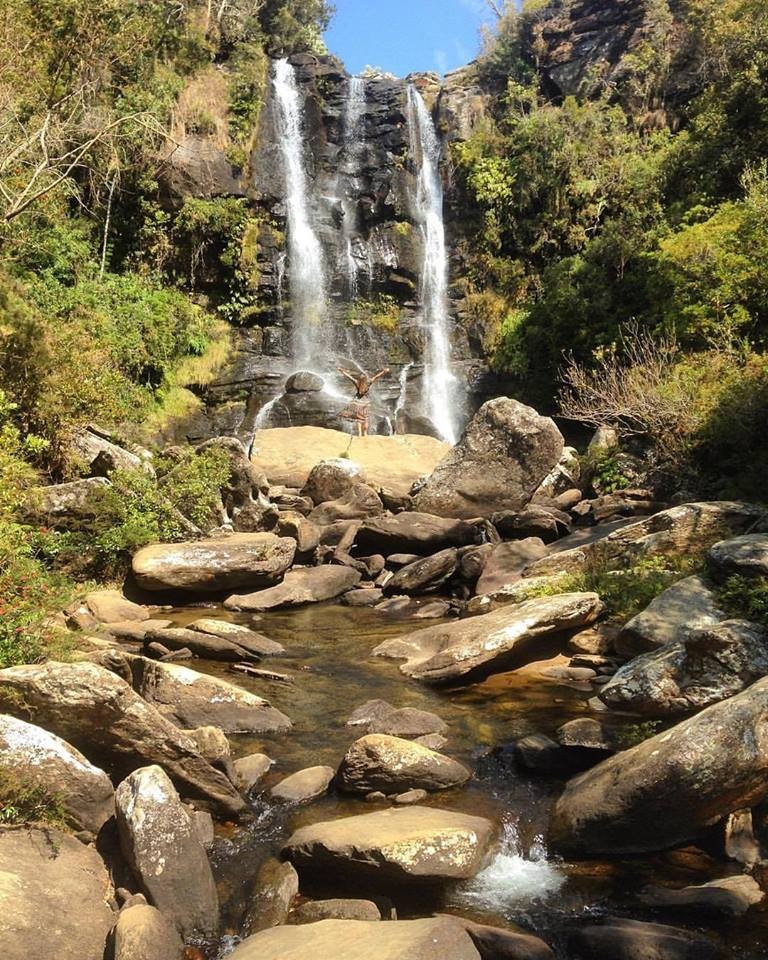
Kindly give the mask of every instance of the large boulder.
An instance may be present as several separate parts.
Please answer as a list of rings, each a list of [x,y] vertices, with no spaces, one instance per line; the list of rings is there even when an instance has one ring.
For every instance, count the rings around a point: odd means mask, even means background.
[[[285,802],[294,803],[302,803],[311,801],[325,794],[334,776],[334,769],[328,766],[320,765],[303,769],[286,777],[272,788],[271,793],[272,798]]]
[[[435,917],[423,919],[387,922],[327,919],[308,924],[281,926],[266,930],[246,939],[230,955],[230,960],[305,960],[309,957],[337,960],[403,960],[479,960],[481,956],[470,937],[457,921],[446,917]]]
[[[156,907],[147,904],[135,903],[121,910],[114,931],[114,960],[182,960],[183,944],[176,928]]]
[[[214,936],[218,930],[218,897],[208,858],[193,821],[165,772],[158,765],[135,770],[116,790],[117,821],[122,852],[149,900],[169,920],[173,922],[184,940],[194,936]]]
[[[79,751],[57,736],[44,729],[8,715],[0,715],[0,772],[15,779],[43,788],[48,795],[56,795],[71,826],[95,836],[114,812],[114,792],[111,782],[104,772],[91,764]]]
[[[108,871],[96,850],[53,828],[35,829],[25,828],[0,828],[0,951],[5,960],[29,960],[54,957],[58,960],[104,960],[109,932],[114,922],[114,915],[107,902],[111,893]]]
[[[324,601],[336,598],[355,586],[360,581],[360,573],[348,567],[335,565],[296,568],[287,573],[282,583],[267,589],[246,594],[236,594],[229,597],[223,605],[228,609],[239,611],[261,611]]]
[[[382,917],[379,909],[373,901],[362,899],[354,899],[334,898],[329,900],[307,901],[292,910],[287,922],[293,924],[306,924],[328,919],[380,921]]]
[[[696,628],[712,626],[726,618],[726,614],[717,607],[715,594],[699,576],[691,576],[677,582],[662,592],[642,611],[627,622],[615,640],[616,651],[625,656],[633,656],[672,643],[682,641]]]
[[[347,720],[347,726],[361,726],[367,734],[377,733],[410,739],[435,734],[443,735],[449,727],[437,714],[413,708],[396,708],[384,700],[377,699],[368,701],[356,708]]]
[[[97,664],[85,662],[67,664],[48,661],[44,664],[13,667],[0,671],[0,709],[29,720],[54,733],[82,751],[89,760],[96,762],[114,777],[121,777],[142,766],[157,764],[163,767],[185,796],[201,801],[228,816],[238,816],[244,811],[245,803],[227,778],[201,757],[192,740],[137,694],[127,682]]]
[[[765,894],[754,878],[746,875],[731,876],[697,885],[692,885],[681,888],[658,887],[653,886],[644,890],[640,897],[641,901],[649,906],[669,908],[677,910],[689,908],[698,911],[713,911],[732,916],[741,916],[752,907],[765,899]]]
[[[568,857],[593,859],[666,849],[694,838],[699,832],[731,812],[758,804],[768,793],[768,679],[763,679],[734,697],[708,707],[699,714],[607,760],[569,782],[555,807],[548,837],[554,848]]]
[[[376,491],[365,483],[358,482],[353,484],[343,495],[335,499],[323,502],[310,513],[309,520],[319,526],[324,526],[343,520],[351,520],[362,519],[384,514],[384,506]]]
[[[330,872],[334,875],[387,880],[433,882],[474,877],[491,858],[495,829],[491,822],[483,818],[441,809],[412,806],[384,810],[300,827],[287,841],[282,853],[300,870],[310,874]]]
[[[458,565],[458,552],[456,548],[449,548],[431,556],[422,558],[404,566],[397,570],[385,586],[385,592],[392,594],[417,594],[438,591],[456,573]]]
[[[768,631],[755,624],[738,620],[726,620],[719,624],[691,631],[686,638],[635,658],[620,668],[600,690],[598,696],[608,706],[653,716],[663,716],[684,713],[705,707],[738,693],[768,673]]]
[[[230,470],[229,476],[221,489],[222,505],[224,513],[224,519],[231,523],[235,531],[248,532],[271,529],[277,521],[278,512],[268,499],[268,483],[265,476],[259,472],[249,458],[245,447],[237,437],[225,436],[211,439],[199,445],[196,449],[199,454],[212,449],[222,451],[228,458]]]
[[[702,935],[682,928],[615,917],[607,917],[598,924],[592,924],[577,931],[569,938],[568,945],[574,960],[716,960],[722,955],[712,942]]]
[[[406,511],[393,516],[374,518],[363,523],[357,531],[355,541],[360,555],[379,554],[386,556],[403,553],[422,556],[431,555],[446,548],[467,546],[477,543],[481,536],[477,525],[461,520],[442,518],[431,514]]]
[[[299,495],[310,498],[316,506],[342,498],[357,484],[365,482],[365,477],[359,464],[351,460],[340,457],[321,461],[312,468]]]
[[[570,538],[566,538],[558,543],[548,556],[534,562],[526,568],[525,576],[536,576],[579,571],[592,564],[606,570],[620,569],[646,558],[659,555],[673,555],[686,556],[702,553],[729,532],[735,534],[740,533],[752,526],[763,514],[760,507],[736,501],[714,501],[683,504],[631,523],[619,522],[603,536],[601,527],[595,528],[595,536],[576,546],[570,547]]]
[[[266,700],[216,676],[201,673],[179,664],[157,662],[144,657],[110,651],[99,656],[99,662],[131,683],[134,690],[150,703],[165,717],[182,728],[191,728],[212,725],[229,734],[263,733],[287,730],[291,725],[290,719],[272,706]]]
[[[192,622],[187,625],[190,630],[232,641],[252,654],[258,656],[270,656],[281,655],[285,653],[285,648],[277,642],[243,625],[213,618],[204,617]]]
[[[99,496],[111,485],[105,477],[93,477],[32,489],[25,501],[23,509],[26,517],[53,525],[62,520],[80,520],[93,518],[98,511]]]
[[[67,453],[81,464],[90,475],[105,477],[116,470],[129,471],[143,471],[154,477],[155,471],[149,461],[115,443],[99,428],[89,426],[75,433],[69,441]]]
[[[519,510],[527,505],[542,481],[558,463],[563,452],[564,440],[551,418],[542,417],[532,408],[506,397],[499,397],[485,403],[470,422],[460,441],[437,466],[414,500],[415,509],[447,517],[471,518],[481,516],[488,517],[501,509]]]
[[[571,593],[533,599],[483,615],[436,625],[402,636],[385,641],[375,648],[374,655],[407,660],[399,669],[405,674],[428,684],[442,684],[473,681],[494,673],[506,671],[540,658],[540,650],[547,639],[593,622],[603,607],[595,593]]]
[[[88,609],[97,620],[103,623],[145,621],[150,618],[150,612],[146,607],[128,600],[119,590],[105,590],[91,591],[85,596],[85,603]]]
[[[433,791],[446,789],[462,784],[470,778],[470,771],[457,761],[418,743],[398,737],[382,734],[369,734],[355,741],[348,749],[339,767],[336,777],[337,787],[346,792],[365,794],[378,791],[388,794],[404,792],[412,789]]]
[[[137,551],[132,562],[133,571],[139,585],[145,589],[154,591],[175,589],[200,592],[216,592],[241,588],[265,587],[277,583],[293,561],[296,545],[292,538],[282,538],[270,533],[237,533],[229,536],[186,543],[152,545]]]
[[[333,429],[309,426],[300,426],[256,431],[252,455],[273,486],[282,485],[299,489],[306,483],[312,469],[321,461],[331,459],[347,459],[345,455],[348,447],[352,461],[360,467],[367,482],[375,488],[385,487],[397,495],[406,495],[416,480],[430,473],[450,448],[448,444],[427,436],[410,435],[354,437],[350,443],[349,436]]]
[[[723,580],[732,575],[768,578],[768,533],[757,533],[742,536],[716,543],[711,547],[707,557],[708,567],[716,579]]]
[[[299,877],[291,863],[282,862],[270,857],[260,867],[256,876],[244,920],[243,930],[250,935],[285,923],[292,903],[299,891]]]

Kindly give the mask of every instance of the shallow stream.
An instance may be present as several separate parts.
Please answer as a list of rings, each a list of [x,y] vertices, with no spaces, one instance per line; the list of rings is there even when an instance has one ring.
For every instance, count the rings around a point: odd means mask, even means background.
[[[517,768],[512,757],[511,742],[533,732],[553,733],[564,721],[590,713],[586,702],[595,692],[590,684],[558,681],[542,675],[542,669],[558,659],[558,649],[543,651],[550,659],[459,689],[435,690],[403,677],[395,661],[372,657],[371,651],[381,640],[430,625],[436,621],[396,621],[374,610],[323,603],[265,614],[258,621],[214,607],[177,610],[173,619],[180,626],[205,615],[247,624],[286,646],[287,656],[265,659],[259,666],[290,676],[292,683],[252,678],[233,673],[226,664],[197,660],[194,667],[228,680],[262,696],[293,719],[293,728],[286,734],[232,737],[234,756],[264,751],[275,763],[261,786],[267,788],[294,771],[321,763],[336,767],[350,743],[363,734],[361,728],[345,726],[352,711],[368,699],[382,698],[396,707],[414,707],[435,712],[449,724],[444,752],[472,767],[476,776],[463,787],[430,795],[425,804],[489,817],[501,826],[502,845],[494,861],[473,881],[454,884],[431,896],[406,888],[386,891],[400,919],[445,910],[480,921],[521,928],[543,937],[563,960],[568,929],[592,916],[617,915],[701,929],[723,945],[726,958],[765,960],[768,956],[768,906],[753,907],[746,918],[731,919],[643,907],[636,895],[649,883],[683,886],[741,872],[740,866],[716,853],[692,848],[620,862],[563,863],[546,853],[546,827],[550,809],[564,781],[532,775]],[[303,807],[276,805],[259,796],[254,801],[255,821],[244,827],[220,827],[211,853],[228,935],[223,940],[222,958],[236,942],[241,920],[260,862],[277,851],[296,826],[372,811],[380,805],[332,793]],[[305,891],[316,897],[379,895],[357,883],[352,891],[330,875],[323,887]],[[638,719],[625,715],[614,722],[633,725]]]

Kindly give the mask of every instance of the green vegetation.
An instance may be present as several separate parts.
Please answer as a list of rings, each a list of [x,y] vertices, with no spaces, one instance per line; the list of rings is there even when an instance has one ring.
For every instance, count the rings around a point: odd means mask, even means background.
[[[768,628],[768,579],[760,577],[747,577],[739,575],[735,575],[728,578],[717,592],[718,603],[731,618],[744,619],[762,624]]]
[[[40,823],[56,828],[65,830],[69,827],[68,819],[61,794],[50,792],[32,780],[4,771],[0,771],[0,825],[22,825],[34,823]]]
[[[585,402],[578,389],[568,394],[567,415],[588,414],[591,422],[614,424],[669,477],[715,493],[723,473],[731,491],[758,494],[765,463],[745,463],[743,444],[753,437],[746,420],[765,421],[768,416],[763,357],[768,331],[768,167],[768,12],[762,0],[690,0],[684,14],[700,66],[698,95],[669,108],[665,85],[675,67],[670,42],[672,18],[667,0],[654,0],[646,6],[649,27],[644,40],[625,57],[623,80],[605,90],[597,76],[585,84],[584,95],[555,101],[540,86],[535,67],[538,4],[524,6],[519,15],[509,3],[478,65],[482,77],[504,91],[494,115],[478,126],[470,139],[453,147],[457,187],[467,234],[461,253],[466,266],[465,315],[498,370],[514,378],[519,393],[537,404],[549,404],[566,354],[584,383],[593,369],[596,380],[619,367],[626,373],[639,364],[632,345],[638,333],[675,344],[661,377],[657,365],[634,375],[637,389],[622,414]],[[648,388],[669,424],[660,429],[628,423],[628,418],[648,419],[646,405],[636,402],[640,387]],[[686,411],[674,431],[666,414],[675,406]],[[721,429],[725,412],[738,420],[734,436]],[[749,417],[740,411],[739,402],[749,403]]]
[[[390,334],[396,332],[400,319],[401,309],[397,300],[392,296],[385,294],[379,294],[372,300],[357,300],[349,306],[346,320],[351,326],[368,325],[379,329]]]

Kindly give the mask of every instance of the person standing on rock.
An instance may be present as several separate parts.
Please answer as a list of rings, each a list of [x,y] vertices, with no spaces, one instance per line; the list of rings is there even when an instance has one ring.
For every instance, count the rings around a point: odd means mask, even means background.
[[[375,383],[391,371],[387,366],[371,377],[364,371],[355,372],[339,367],[339,372],[354,384],[356,392],[356,396],[344,410],[340,413],[340,417],[357,423],[358,429],[358,436],[367,436],[369,431],[370,399],[370,390]]]

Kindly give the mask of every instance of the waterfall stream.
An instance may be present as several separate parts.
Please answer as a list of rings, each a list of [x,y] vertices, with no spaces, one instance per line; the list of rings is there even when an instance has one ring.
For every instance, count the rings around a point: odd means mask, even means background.
[[[411,147],[418,160],[418,173],[416,194],[414,198],[414,218],[422,230],[424,245],[421,285],[422,320],[427,336],[425,375],[425,405],[428,415],[444,440],[455,444],[457,430],[455,405],[456,381],[450,366],[450,345],[448,329],[448,262],[443,219],[443,195],[439,169],[441,148],[432,119],[418,90],[410,83],[408,89],[408,119]]]
[[[343,268],[346,278],[348,299],[352,301],[357,298],[359,289],[358,278],[359,267],[355,257],[354,242],[356,230],[357,208],[356,196],[359,186],[357,175],[363,151],[365,98],[365,81],[358,77],[350,77],[349,82],[346,106],[344,115],[343,146],[344,161],[341,179],[345,182],[340,186],[341,202],[343,213],[342,228]]]
[[[295,70],[285,58],[274,62],[273,71],[273,83],[277,130],[285,177],[290,300],[293,323],[293,359],[301,366],[316,355],[317,328],[325,321],[327,306],[326,276],[322,248],[312,224],[313,219],[305,160],[302,99],[296,83]]]

